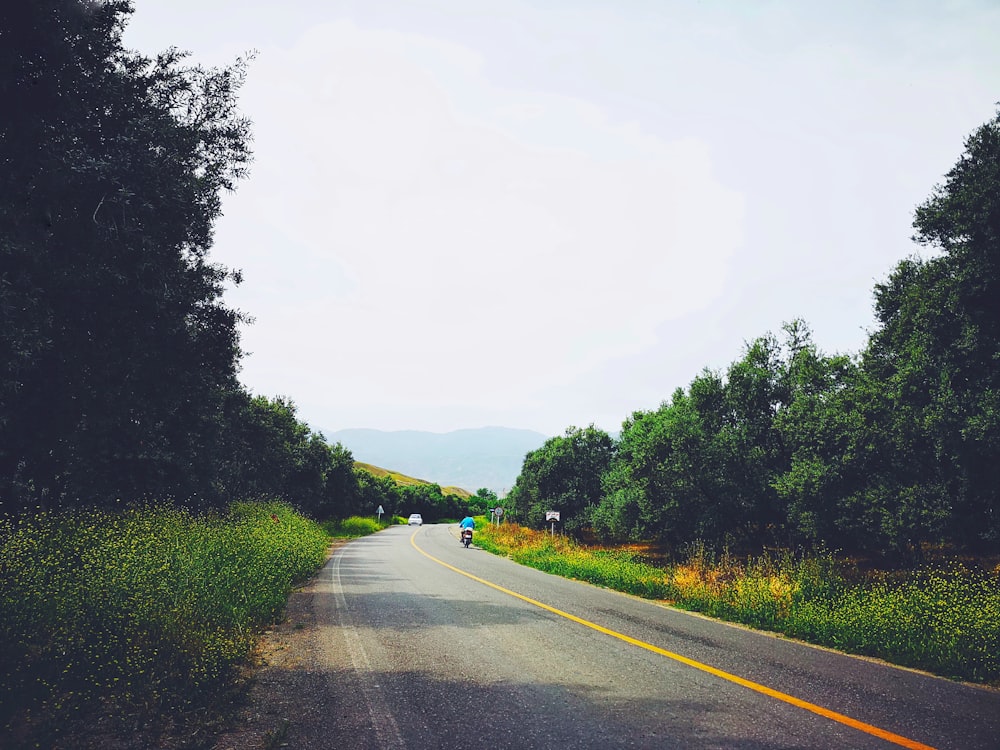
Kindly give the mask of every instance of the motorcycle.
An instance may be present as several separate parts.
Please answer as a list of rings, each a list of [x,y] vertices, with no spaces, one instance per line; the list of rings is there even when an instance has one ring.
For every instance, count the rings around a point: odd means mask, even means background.
[[[467,549],[470,545],[472,540],[473,534],[472,528],[465,528],[461,529],[461,536],[460,541]]]

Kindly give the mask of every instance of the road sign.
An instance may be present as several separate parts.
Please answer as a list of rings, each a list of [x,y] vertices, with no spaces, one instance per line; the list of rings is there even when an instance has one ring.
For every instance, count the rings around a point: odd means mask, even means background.
[[[504,510],[503,508],[498,506],[499,507],[494,508],[494,512],[497,517],[501,517],[503,514]]]
[[[548,521],[560,521],[560,511],[546,511],[545,520]]]

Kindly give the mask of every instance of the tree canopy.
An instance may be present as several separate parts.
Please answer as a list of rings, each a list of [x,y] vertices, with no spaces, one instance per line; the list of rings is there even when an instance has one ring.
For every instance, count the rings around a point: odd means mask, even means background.
[[[242,62],[218,71],[183,65],[184,55],[171,49],[152,60],[122,48],[121,33],[130,3],[42,0],[3,6],[0,93],[12,105],[5,110],[0,180],[0,301],[4,314],[0,423],[0,477],[24,501],[53,502],[198,494],[211,478],[226,393],[237,389],[239,314],[222,303],[223,283],[238,276],[208,260],[213,223],[221,211],[220,192],[233,188],[249,162],[249,123],[236,111],[236,94],[243,77]]]
[[[0,401],[0,510],[13,513],[63,506],[132,504],[157,499],[208,509],[246,498],[282,498],[317,516],[344,515],[360,507],[362,496],[350,453],[338,445],[331,446],[297,419],[291,400],[250,396],[237,379],[241,356],[237,326],[248,318],[223,303],[224,285],[240,282],[240,274],[210,261],[214,224],[221,214],[223,194],[234,189],[250,164],[251,123],[237,111],[237,95],[247,70],[244,59],[217,70],[187,64],[185,54],[171,48],[152,58],[124,49],[121,35],[133,6],[125,0],[34,0],[0,5],[0,95],[8,105],[0,118]]]
[[[514,508],[518,518],[532,524],[537,524],[544,520],[546,511],[555,510],[560,511],[563,527],[570,532],[578,530],[589,524],[588,510],[600,501],[602,475],[607,470],[615,445],[608,434],[592,425],[584,429],[569,427],[563,436],[551,438],[540,448],[527,454],[520,475],[507,497],[508,507]]]
[[[892,449],[906,459],[895,462],[891,480],[909,497],[910,513],[919,517],[928,532],[1000,545],[1000,374],[1000,114],[974,132],[965,142],[965,152],[925,203],[916,209],[914,240],[939,253],[926,260],[914,257],[900,262],[887,281],[876,286],[876,310],[881,326],[872,336],[864,357],[865,369],[881,387],[879,394]]]

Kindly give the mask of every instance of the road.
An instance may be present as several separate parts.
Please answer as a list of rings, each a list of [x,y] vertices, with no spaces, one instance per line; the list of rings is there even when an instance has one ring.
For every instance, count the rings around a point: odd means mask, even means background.
[[[418,528],[395,527],[340,547],[321,574],[317,606],[325,623],[320,667],[329,675],[325,740],[331,748],[657,748],[795,749],[814,748],[942,748],[996,750],[1000,747],[1000,693],[844,655],[714,621],[585,584],[548,575],[459,544],[455,526],[427,525]]]

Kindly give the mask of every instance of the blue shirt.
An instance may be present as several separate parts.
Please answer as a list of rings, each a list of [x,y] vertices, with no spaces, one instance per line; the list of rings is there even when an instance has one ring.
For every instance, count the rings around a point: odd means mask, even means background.
[[[466,516],[460,523],[460,528],[474,528],[475,522],[472,517]]]

